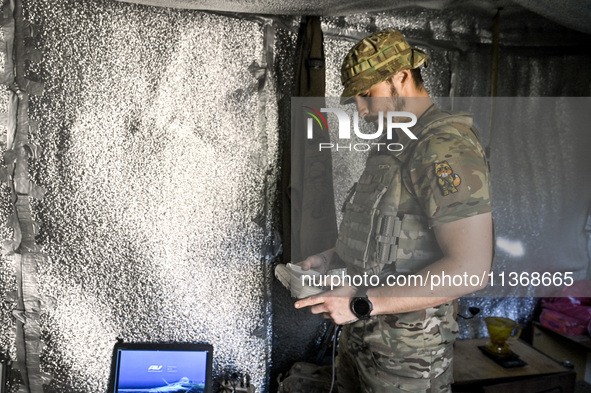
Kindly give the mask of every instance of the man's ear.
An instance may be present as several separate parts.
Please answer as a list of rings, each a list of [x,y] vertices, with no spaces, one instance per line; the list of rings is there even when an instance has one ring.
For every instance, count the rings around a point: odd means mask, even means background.
[[[408,69],[398,72],[394,77],[398,79],[397,80],[400,85],[403,85],[412,79],[411,71]]]
[[[402,70],[390,77],[389,82],[392,86],[394,86],[397,90],[401,90],[409,80],[413,80],[411,75],[410,70]]]

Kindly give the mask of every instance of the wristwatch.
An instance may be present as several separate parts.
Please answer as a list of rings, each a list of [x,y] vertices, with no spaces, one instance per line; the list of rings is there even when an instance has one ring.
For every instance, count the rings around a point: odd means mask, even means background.
[[[360,320],[366,320],[370,319],[370,315],[373,309],[373,305],[366,295],[368,287],[359,287],[355,296],[351,301],[350,308],[354,315]]]

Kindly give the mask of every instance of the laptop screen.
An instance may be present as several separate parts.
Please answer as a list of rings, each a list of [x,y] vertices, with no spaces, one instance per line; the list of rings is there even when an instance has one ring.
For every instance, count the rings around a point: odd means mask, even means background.
[[[117,343],[114,348],[109,393],[141,393],[172,392],[211,393],[211,375],[213,347],[206,344],[175,344]]]

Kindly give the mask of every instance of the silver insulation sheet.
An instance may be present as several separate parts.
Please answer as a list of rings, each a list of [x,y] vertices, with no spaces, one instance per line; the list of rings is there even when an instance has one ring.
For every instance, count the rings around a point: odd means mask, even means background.
[[[7,328],[13,325],[11,314],[14,308],[14,303],[5,301],[0,303],[0,326],[5,327],[0,335],[0,348],[4,349],[4,355],[11,355],[14,359],[14,333]],[[6,299],[8,293],[16,291],[16,283],[15,270],[11,258],[3,255],[0,258],[0,294]],[[10,195],[10,190],[3,185],[0,189],[0,239],[10,239],[12,236],[12,231],[8,225],[8,217],[12,213]],[[0,112],[3,118],[0,124],[0,134],[3,138],[0,142],[0,154],[4,154],[7,149],[7,142],[6,138],[7,130],[5,116],[8,116],[9,96],[9,92],[4,89],[0,93]],[[0,50],[0,70],[6,71],[7,65],[7,58],[4,50]],[[12,39],[5,32],[5,28],[0,28],[0,42],[6,48],[6,42]],[[13,353],[8,354],[9,351]]]
[[[16,277],[17,271],[13,256],[7,255],[5,246],[0,255],[0,296],[3,301],[0,304],[0,357],[3,361],[16,358],[16,327],[13,313],[16,308],[17,290],[18,286]],[[11,15],[5,15],[0,24],[0,82],[2,87],[14,81],[14,64],[8,53],[13,48],[12,44],[14,40],[14,21]],[[0,238],[4,241],[14,238],[14,232],[10,218],[13,214],[15,209],[12,197],[13,190],[7,184],[6,168],[3,157],[1,166],[2,177],[0,185]],[[4,157],[7,151],[12,150],[14,138],[9,137],[11,102],[14,98],[9,89],[3,88],[0,92],[0,154]],[[4,5],[4,9],[11,8]]]
[[[4,301],[0,302],[0,355],[12,359],[16,358],[14,319],[12,315],[16,305],[14,301],[16,298],[17,285],[16,278],[16,270],[13,261],[13,257],[2,254],[0,257],[0,296]],[[13,238],[13,231],[9,225],[8,218],[13,212],[13,207],[11,201],[11,194],[9,188],[3,183],[0,187],[0,239],[4,240]],[[8,91],[4,90],[0,92],[0,113],[6,113],[8,106]],[[0,145],[0,154],[4,154],[6,150],[6,141],[4,137]],[[6,135],[6,129],[5,124],[0,124],[0,135]],[[0,59],[0,69],[4,69],[4,58]]]
[[[48,392],[101,392],[106,390],[113,344],[118,337],[129,342],[207,342],[214,345],[214,372],[218,376],[230,371],[249,375],[256,387],[265,385],[270,347],[266,262],[262,250],[268,228],[266,183],[277,174],[276,108],[273,83],[259,84],[265,75],[264,23],[197,12],[160,9],[108,1],[33,1],[24,2],[24,16],[40,31],[36,45],[43,50],[43,61],[29,64],[29,77],[39,77],[46,87],[42,97],[32,97],[30,116],[39,122],[39,134],[30,136],[44,151],[32,167],[32,176],[48,190],[44,198],[33,206],[34,217],[42,224],[38,241],[48,259],[37,268],[42,304],[41,331],[46,347],[42,353],[42,370],[53,375]],[[2,269],[2,288],[14,285],[9,268]],[[3,323],[1,345],[9,347],[10,323]]]
[[[262,14],[320,15],[348,15],[356,13],[375,13],[385,10],[405,10],[412,2],[412,6],[438,10],[462,8],[471,8],[477,10],[486,9],[493,13],[499,8],[508,9],[515,8],[517,3],[530,10],[571,28],[587,33],[591,32],[588,22],[591,12],[586,2],[543,0],[520,0],[510,1],[488,0],[455,1],[439,0],[415,0],[411,2],[404,0],[331,0],[316,1],[304,0],[288,2],[279,2],[275,0],[242,1],[238,0],[120,0],[130,2],[168,7]]]
[[[0,335],[0,347],[3,351],[2,355],[15,359],[14,334],[12,329],[13,323],[12,314],[15,304],[9,301],[4,301],[0,303],[0,326],[4,327]],[[16,282],[15,269],[11,258],[1,254],[0,259],[0,293],[3,299],[8,299],[9,296],[16,291]],[[10,239],[13,235],[12,230],[9,226],[8,222],[8,218],[12,212],[12,208],[10,190],[3,183],[0,189],[0,239]],[[3,88],[0,92],[0,134],[3,138],[0,142],[0,154],[4,155],[7,149],[7,129],[6,125],[7,121],[9,102],[9,91]],[[0,42],[4,48],[7,46],[7,42],[14,38],[5,33],[5,28],[0,28]],[[4,50],[0,50],[0,70],[6,72],[8,67],[6,55]]]

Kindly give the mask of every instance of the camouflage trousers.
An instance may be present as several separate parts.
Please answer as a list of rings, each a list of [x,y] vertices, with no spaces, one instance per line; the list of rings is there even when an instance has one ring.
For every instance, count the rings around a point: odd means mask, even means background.
[[[367,321],[360,321],[343,327],[340,338],[337,361],[336,359],[338,393],[389,393],[404,392],[423,393],[451,392],[453,344],[458,334],[457,324],[453,318],[453,303],[447,303],[437,307],[415,312],[391,315],[382,315]]]

